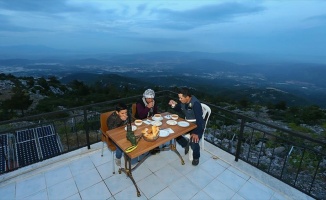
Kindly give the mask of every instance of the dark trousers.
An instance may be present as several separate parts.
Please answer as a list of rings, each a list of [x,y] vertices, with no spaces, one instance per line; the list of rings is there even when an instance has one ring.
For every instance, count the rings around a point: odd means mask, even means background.
[[[199,159],[200,155],[200,148],[199,143],[200,142],[196,143],[193,142],[191,140],[189,145],[191,149],[192,147],[193,153],[193,159]],[[184,136],[180,136],[176,138],[177,143],[181,145],[184,149],[185,148],[188,142],[188,141]]]

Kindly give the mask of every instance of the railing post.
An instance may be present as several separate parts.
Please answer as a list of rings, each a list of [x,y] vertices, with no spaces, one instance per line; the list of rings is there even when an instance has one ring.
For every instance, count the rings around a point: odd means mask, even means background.
[[[241,121],[240,130],[237,146],[235,156],[235,161],[238,161],[241,149],[241,145],[243,136],[245,121],[246,120],[242,118]]]
[[[85,107],[84,109],[84,126],[86,133],[86,140],[88,149],[90,149],[90,145],[89,134],[89,128],[87,118],[87,111]]]

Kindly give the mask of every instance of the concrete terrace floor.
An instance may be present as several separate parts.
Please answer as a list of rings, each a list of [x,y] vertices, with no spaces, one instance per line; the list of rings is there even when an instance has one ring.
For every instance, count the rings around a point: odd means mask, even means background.
[[[90,146],[90,150],[84,148],[29,166],[20,169],[0,176],[0,199],[4,200],[21,199],[39,199],[43,200],[62,199],[106,199],[110,200],[129,199],[198,199],[202,200],[211,199],[227,199],[242,200],[257,199],[261,200],[284,199],[314,199],[307,195],[289,186],[242,161],[235,162],[233,156],[206,142],[205,149],[201,151],[200,165],[194,167],[188,159],[188,155],[184,156],[184,151],[178,144],[177,148],[185,160],[185,165],[181,165],[180,160],[174,152],[167,151],[151,156],[132,173],[141,192],[141,196],[137,197],[135,188],[132,182],[124,173],[118,174],[116,166],[116,174],[112,174],[112,153],[106,149],[102,158],[101,153],[102,142]]]

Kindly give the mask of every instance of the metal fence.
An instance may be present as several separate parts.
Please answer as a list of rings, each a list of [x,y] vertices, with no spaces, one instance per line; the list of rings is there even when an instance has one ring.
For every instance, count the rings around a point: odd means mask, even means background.
[[[205,134],[205,140],[234,155],[237,162],[240,159],[303,192],[317,199],[325,199],[326,195],[326,145],[325,141],[315,139],[303,134],[294,132],[285,128],[234,112],[229,111],[211,104],[207,104],[212,108],[212,114],[208,126],[208,130]],[[257,118],[260,118],[258,113]]]
[[[293,132],[282,127],[234,112],[222,108],[205,102],[212,110],[205,134],[205,140],[224,150],[235,156],[236,161],[240,159],[309,195],[317,199],[324,199],[326,195],[326,156],[325,151],[326,143],[322,141],[311,138],[302,134]],[[62,146],[62,151],[55,156],[62,154],[84,147],[90,148],[90,145],[101,141],[101,135],[99,131],[100,125],[100,113],[114,110],[116,102],[123,102],[130,106],[138,100],[141,95],[69,109],[27,117],[19,119],[0,122],[0,132],[1,174],[26,166],[27,164],[17,163],[17,153],[14,149],[18,131],[52,124]],[[161,91],[156,93],[156,102],[159,106],[159,111],[162,112],[168,111],[173,112],[168,105],[169,99],[177,99],[177,94],[170,91]],[[35,161],[39,162],[45,158],[40,158]]]

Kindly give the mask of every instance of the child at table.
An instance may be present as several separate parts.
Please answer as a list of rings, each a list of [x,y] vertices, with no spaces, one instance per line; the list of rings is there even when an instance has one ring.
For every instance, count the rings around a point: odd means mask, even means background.
[[[123,103],[118,103],[116,106],[115,112],[114,112],[108,117],[107,122],[108,130],[110,130],[127,124],[127,117],[128,119],[127,110],[127,106]],[[122,152],[123,152],[116,144],[116,157],[115,161],[117,166],[121,166],[121,162]]]

